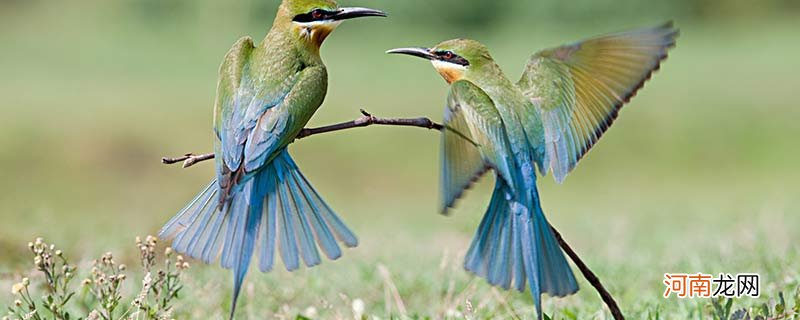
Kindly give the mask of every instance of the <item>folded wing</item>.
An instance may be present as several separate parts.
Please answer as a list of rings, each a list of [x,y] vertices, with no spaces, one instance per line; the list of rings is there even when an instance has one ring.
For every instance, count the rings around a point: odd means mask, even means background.
[[[534,104],[539,120],[527,122],[536,128],[526,128],[526,132],[544,134],[544,148],[540,148],[537,161],[543,174],[551,170],[556,181],[560,183],[617,118],[619,109],[633,97],[667,56],[667,51],[674,46],[678,31],[671,22],[660,26],[602,36],[551,49],[540,51],[531,57],[521,79],[517,85]],[[528,137],[532,141],[542,141],[540,137]]]
[[[282,129],[286,124],[285,114],[276,110],[299,81],[301,73],[292,74],[276,84],[266,84],[262,75],[253,75],[251,69],[251,56],[255,48],[251,37],[242,37],[229,51],[220,67],[215,108],[215,129],[218,139],[216,147],[217,156],[223,161],[218,161],[218,172],[235,172],[242,166],[246,149],[260,149],[274,151],[270,146],[276,146]],[[246,171],[252,171],[264,162],[257,164],[249,163]],[[221,178],[220,183],[225,186],[226,182]]]
[[[503,123],[501,118],[491,99],[479,88],[465,79],[452,84],[445,111],[442,156],[442,172],[441,181],[442,205],[441,209],[444,214],[471,184],[489,169],[495,169],[503,178],[509,177],[507,168],[504,161],[498,156],[505,146],[505,139]]]

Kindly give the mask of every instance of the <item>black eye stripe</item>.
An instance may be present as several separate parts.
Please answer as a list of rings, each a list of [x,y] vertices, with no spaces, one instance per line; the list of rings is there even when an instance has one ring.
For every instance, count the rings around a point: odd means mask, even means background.
[[[326,10],[322,9],[315,9],[307,13],[301,14],[294,16],[293,21],[302,23],[306,23],[316,21],[328,20],[328,19],[336,14],[336,12]]]
[[[438,58],[438,60],[452,63],[464,66],[468,66],[470,65],[469,61],[451,51],[442,50],[435,53]]]

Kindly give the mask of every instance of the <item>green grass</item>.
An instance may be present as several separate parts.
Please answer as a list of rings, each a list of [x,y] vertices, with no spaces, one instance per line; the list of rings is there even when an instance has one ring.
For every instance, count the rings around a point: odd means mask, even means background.
[[[732,309],[759,307],[785,293],[790,307],[799,281],[800,172],[797,168],[800,109],[796,102],[799,45],[793,20],[776,18],[768,22],[748,21],[727,24],[677,21],[683,34],[665,66],[622,113],[620,119],[562,186],[543,177],[540,187],[547,216],[609,288],[629,319],[646,319],[658,312],[660,319],[710,318],[714,309],[709,300],[662,298],[664,272],[761,273],[762,298],[735,300]],[[0,18],[0,98],[0,178],[0,288],[9,287],[30,271],[26,242],[40,235],[60,245],[86,269],[91,259],[110,249],[131,266],[139,259],[131,243],[135,235],[153,233],[213,175],[211,163],[187,170],[159,165],[160,156],[211,150],[211,108],[219,59],[240,35],[262,36],[267,23],[256,27],[244,23],[216,24],[206,17],[164,25],[143,25],[124,14],[87,10],[87,4],[75,6],[39,6]],[[404,128],[368,128],[310,138],[291,147],[292,154],[313,184],[358,234],[362,244],[339,260],[296,272],[250,273],[240,301],[240,317],[257,319],[272,314],[291,319],[313,306],[320,318],[351,318],[353,299],[363,300],[368,314],[383,318],[400,313],[393,297],[386,298],[387,281],[378,271],[384,265],[409,315],[444,319],[451,309],[467,315],[466,301],[470,301],[476,317],[507,318],[512,312],[527,318],[533,315],[528,294],[499,292],[463,271],[460,263],[490,195],[492,178],[484,178],[466,197],[451,217],[437,215],[438,137],[435,132]],[[361,107],[379,116],[441,116],[446,87],[427,64],[381,53],[394,46],[427,45],[461,34],[372,20],[343,25],[322,50],[332,78],[327,101],[310,125],[319,125],[353,119]],[[530,30],[514,23],[472,36],[487,43],[510,76],[516,79],[528,55],[539,48],[642,24],[623,24]],[[177,303],[179,318],[220,318],[226,316],[233,276],[220,267],[195,264],[187,273],[184,295]],[[596,293],[581,279],[581,291],[573,297],[544,300],[544,309],[556,319],[610,319]],[[13,301],[8,290],[0,290],[0,301]]]

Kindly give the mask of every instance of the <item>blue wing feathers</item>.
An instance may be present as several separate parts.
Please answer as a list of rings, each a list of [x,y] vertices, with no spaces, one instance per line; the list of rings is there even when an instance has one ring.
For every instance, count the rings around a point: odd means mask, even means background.
[[[554,296],[565,296],[574,293],[578,290],[577,282],[550,228],[541,211],[537,214],[541,216],[538,233],[541,235],[541,242],[544,246],[543,250],[544,254],[543,263],[546,267],[544,269],[546,275],[541,283],[543,292],[547,292]]]
[[[356,236],[321,198],[317,192],[313,189],[304,176],[300,175],[297,177],[301,181],[300,185],[303,192],[320,210],[319,213],[323,220],[327,222],[327,225],[333,232],[339,240],[349,247],[356,247],[358,244],[358,240]],[[289,163],[296,167],[291,159],[288,158]]]
[[[208,185],[183,208],[172,218],[163,226],[159,233],[160,237],[171,235],[178,231],[178,229],[181,225],[178,223],[181,221],[188,215],[194,214],[192,213],[196,212],[189,209],[193,208],[198,202],[202,203],[202,199],[210,197],[211,191],[216,189],[216,180],[214,180]]]
[[[521,221],[520,236],[523,256],[522,257],[524,267],[531,292],[537,312],[538,319],[542,320],[541,297],[541,292],[539,272],[540,270],[537,259],[540,254],[539,248],[534,244],[535,238],[533,234],[533,228],[530,217],[517,216],[515,217]]]
[[[249,172],[255,171],[263,165],[273,153],[280,144],[281,136],[284,132],[288,123],[291,121],[288,116],[275,117],[271,112],[263,115],[252,129],[249,137],[245,143],[244,152],[245,170]],[[280,108],[279,105],[274,108]]]
[[[277,176],[273,167],[264,168],[264,177],[260,180],[264,181],[264,188],[266,195],[263,200],[265,204],[265,217],[266,221],[262,224],[262,239],[261,254],[259,262],[259,269],[263,272],[271,271],[274,265],[274,254],[276,246],[277,220],[277,196],[275,186],[277,182]]]
[[[221,266],[234,269],[234,306],[255,251],[259,251],[260,258],[258,263],[260,271],[270,271],[273,267],[277,249],[286,268],[291,271],[300,267],[300,258],[309,267],[321,263],[318,247],[332,260],[342,255],[337,239],[349,248],[357,245],[357,238],[323,200],[301,173],[284,148],[273,160],[258,171],[242,179],[230,194],[228,201],[221,206],[219,200],[220,190],[216,179],[162,228],[160,235],[165,238],[175,237],[172,246],[179,252],[209,263],[219,257]]]
[[[221,266],[225,268],[232,268],[237,261],[237,257],[241,254],[241,248],[242,242],[241,237],[245,237],[245,223],[248,215],[247,208],[247,199],[251,190],[252,180],[245,183],[245,187],[231,200],[231,209],[228,213],[230,219],[227,226],[227,230],[222,253],[221,262]]]
[[[175,223],[175,228],[179,228],[183,230],[191,230],[188,232],[180,232],[175,242],[177,243],[179,248],[185,248],[189,243],[186,241],[184,241],[184,235],[188,234],[199,228],[197,221],[201,219],[204,209],[205,209],[203,205],[210,199],[212,193],[210,192],[203,195],[202,202],[199,203],[200,206],[196,208],[192,207],[189,209],[194,209],[190,215],[185,216],[185,220]],[[162,230],[162,234],[169,233],[173,232],[166,232],[166,230]]]
[[[224,235],[222,231],[227,220],[224,212],[228,212],[226,205],[221,212],[219,210],[215,210],[216,213],[213,222],[209,228],[208,239],[203,245],[202,256],[202,260],[206,263],[211,263],[218,255],[223,241]]]
[[[303,262],[307,266],[311,266],[319,264],[319,258],[314,241],[313,236],[309,239],[309,234],[305,224],[304,225],[303,217],[305,214],[299,206],[297,200],[293,194],[294,190],[291,184],[292,179],[285,175],[286,183],[283,187],[288,202],[286,203],[292,212],[297,212],[298,214],[288,217],[291,219],[295,229],[297,245],[297,250]]]
[[[355,234],[351,231],[349,229],[339,217],[332,212],[328,207],[327,210],[323,211],[324,215],[328,221],[331,228],[333,228],[338,239],[342,242],[348,247],[356,247],[358,244],[358,240]]]
[[[191,256],[196,258],[200,256],[200,253],[196,251],[197,244],[201,242],[200,240],[209,224],[209,220],[212,218],[213,214],[216,210],[215,206],[218,204],[218,198],[215,191],[214,196],[208,198],[208,200],[204,203],[204,207],[201,212],[202,219],[199,222],[199,228],[191,237],[186,244],[186,251]],[[189,234],[188,232],[181,234],[183,236]],[[177,239],[176,242],[181,243],[181,239]]]
[[[247,207],[246,211],[247,215],[242,219],[244,222],[244,230],[238,230],[243,236],[237,237],[238,243],[235,248],[233,258],[236,260],[234,266],[234,287],[232,301],[232,305],[235,306],[246,274],[249,267],[255,245],[256,245],[257,235],[261,221],[262,215],[260,208],[262,201],[257,201],[252,205]],[[257,196],[260,191],[255,182],[251,182],[245,190],[246,194],[244,203],[250,203],[249,201],[253,191]],[[236,308],[231,308],[231,314],[230,318],[232,319]]]
[[[265,163],[269,156],[278,150],[268,150],[279,147],[277,141],[278,137],[283,131],[283,127],[272,130],[268,128],[259,128],[260,123],[264,121],[275,121],[272,126],[278,125],[285,126],[286,121],[285,117],[272,117],[267,110],[279,107],[291,91],[298,79],[298,73],[286,79],[281,85],[271,90],[253,90],[254,87],[266,88],[267,86],[256,84],[250,76],[244,77],[240,86],[233,98],[229,107],[232,113],[226,119],[222,135],[223,155],[222,159],[231,171],[236,171],[242,164],[241,154],[245,154],[244,164],[248,171],[254,171]],[[243,73],[248,74],[246,67]]]
[[[318,241],[322,250],[329,259],[338,259],[341,255],[341,251],[334,236],[331,232],[320,212],[321,212],[320,208],[313,200],[307,191],[303,187],[302,181],[304,180],[297,170],[293,176],[295,186],[299,186],[299,193],[303,195],[304,201],[309,207],[309,212],[311,215],[311,222]]]
[[[309,267],[317,265],[321,262],[319,254],[317,250],[315,238],[308,219],[308,215],[311,214],[311,210],[305,202],[305,197],[297,185],[293,174],[289,173],[286,177],[288,183],[286,186],[290,191],[290,195],[294,204],[294,209],[299,213],[295,216],[298,221],[295,222],[300,226],[299,238],[304,262]]]
[[[496,246],[490,259],[490,271],[488,279],[491,284],[507,289],[509,284],[506,281],[509,266],[508,262],[508,249],[510,242],[509,224],[508,211],[501,211],[498,227],[496,227],[494,247]]]
[[[279,222],[281,227],[280,234],[281,234],[280,249],[281,257],[287,270],[292,271],[299,268],[299,257],[295,233],[296,235],[296,228],[293,217],[290,216],[291,212],[286,193],[285,188],[282,183],[278,188],[278,198],[280,205],[281,214],[279,214]],[[282,174],[278,173],[279,179],[283,179]]]
[[[510,259],[511,259],[513,280],[514,280],[516,284],[515,288],[522,293],[525,289],[526,279],[524,267],[523,255],[521,241],[520,229],[523,224],[520,223],[519,218],[512,218],[511,221],[512,227],[511,231],[512,237],[512,253]]]
[[[494,193],[488,209],[481,222],[477,230],[475,237],[468,250],[465,257],[465,268],[470,271],[481,276],[486,276],[486,265],[482,257],[487,256],[487,250],[492,247],[486,244],[489,242],[489,234],[494,224],[494,219],[497,213],[497,210],[495,210],[497,193]]]
[[[486,278],[490,284],[507,289],[512,287],[523,292],[527,283],[541,319],[541,293],[548,293],[552,296],[563,296],[576,292],[578,288],[573,274],[541,210],[535,186],[527,188],[532,196],[529,207],[514,200],[521,198],[513,193],[503,179],[497,178],[495,190],[485,215],[479,226],[474,239],[465,257],[465,268],[479,276]]]

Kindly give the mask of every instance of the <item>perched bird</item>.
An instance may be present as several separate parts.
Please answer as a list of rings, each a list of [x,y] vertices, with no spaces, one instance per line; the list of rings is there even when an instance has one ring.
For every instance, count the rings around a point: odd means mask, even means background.
[[[234,269],[234,287],[231,311],[232,318],[241,286],[255,250],[259,251],[259,268],[263,273],[272,270],[277,250],[288,271],[300,268],[300,259],[308,268],[321,263],[317,247],[330,259],[338,259],[342,253],[338,241],[351,248],[357,245],[357,238],[323,200],[301,173],[286,149],[323,102],[327,89],[327,70],[320,57],[320,48],[324,40],[343,20],[369,16],[387,16],[382,11],[364,8],[340,8],[334,0],[282,0],[272,27],[261,44],[255,45],[251,37],[242,37],[228,52],[220,66],[214,117],[216,178],[183,209],[162,228],[160,235],[165,238],[174,238],[172,245],[177,251],[208,263],[220,258],[222,267]]]
[[[541,209],[536,183],[535,164],[543,176],[550,170],[556,181],[561,182],[615,120],[621,107],[636,93],[667,56],[667,51],[674,46],[678,31],[669,23],[661,26],[602,36],[538,52],[531,57],[521,78],[516,84],[507,79],[484,45],[476,41],[463,39],[445,41],[432,48],[400,48],[387,51],[393,54],[406,54],[430,60],[436,70],[451,85],[444,118],[441,184],[442,201],[441,209],[444,214],[471,184],[490,169],[495,171],[496,183],[489,206],[466,255],[465,269],[487,279],[490,284],[508,289],[513,285],[520,291],[524,291],[527,280],[540,320],[542,316],[541,293],[562,297],[578,291],[577,283]]]

